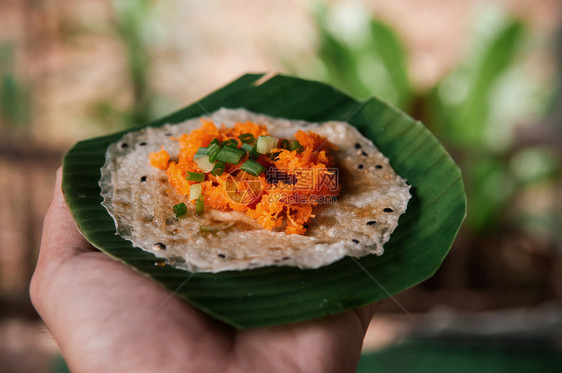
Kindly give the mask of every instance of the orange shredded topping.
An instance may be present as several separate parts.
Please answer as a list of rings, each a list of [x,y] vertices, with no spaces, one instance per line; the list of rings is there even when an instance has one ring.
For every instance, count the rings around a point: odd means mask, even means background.
[[[306,232],[309,223],[314,216],[313,207],[320,203],[333,201],[339,194],[341,188],[330,151],[337,149],[322,136],[311,132],[298,130],[294,136],[302,147],[301,151],[276,148],[272,149],[271,153],[277,156],[261,155],[255,160],[267,169],[258,176],[253,176],[237,169],[249,158],[244,156],[238,165],[226,164],[224,173],[218,177],[207,172],[205,181],[201,182],[204,205],[224,211],[242,211],[268,230],[281,230],[288,234],[302,234]],[[213,139],[217,139],[221,142],[230,139],[235,139],[240,143],[238,136],[249,133],[256,137],[269,135],[266,127],[252,122],[236,123],[233,128],[226,128],[222,124],[219,129],[211,120],[201,119],[202,127],[174,139],[180,142],[180,150],[177,161],[170,161],[170,156],[163,148],[158,152],[150,153],[149,159],[152,166],[166,171],[170,185],[182,196],[188,196],[191,185],[196,182],[186,180],[186,172],[201,172],[193,158],[199,148],[208,146]]]
[[[158,168],[162,170],[166,170],[168,168],[168,164],[170,157],[167,151],[164,150],[162,145],[161,150],[157,152],[153,152],[149,154],[149,156],[150,164],[154,167]]]

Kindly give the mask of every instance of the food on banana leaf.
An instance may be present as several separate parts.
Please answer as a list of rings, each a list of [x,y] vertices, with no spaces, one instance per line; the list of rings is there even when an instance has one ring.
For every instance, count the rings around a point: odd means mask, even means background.
[[[383,247],[398,224],[398,219],[406,210],[410,195],[407,182],[394,172],[387,158],[353,126],[344,122],[315,123],[271,117],[241,109],[221,109],[208,115],[176,124],[130,132],[108,147],[100,181],[104,206],[115,221],[117,234],[176,267],[195,272],[217,272],[271,266],[293,266],[308,270],[328,265],[346,256],[360,257],[370,254],[383,255]]]

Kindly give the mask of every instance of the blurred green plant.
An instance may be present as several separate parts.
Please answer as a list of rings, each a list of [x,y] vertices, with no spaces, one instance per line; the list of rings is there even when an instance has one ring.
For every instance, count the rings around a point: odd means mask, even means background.
[[[360,9],[336,6],[327,7],[324,3],[318,3],[314,10],[314,16],[317,28],[318,38],[317,60],[312,62],[307,66],[299,66],[288,64],[288,69],[308,78],[324,81],[333,85],[357,98],[362,99],[370,96],[375,92],[377,96],[401,108],[410,108],[414,95],[405,66],[408,61],[406,50],[396,33],[387,25],[379,20],[371,18],[365,12]]]
[[[150,0],[116,0],[112,2],[115,17],[111,26],[111,30],[121,42],[125,49],[126,63],[126,70],[130,86],[132,98],[131,104],[125,108],[117,105],[110,99],[104,98],[93,103],[90,108],[91,115],[100,123],[114,123],[117,127],[124,128],[145,123],[156,117],[155,108],[156,99],[151,82],[151,64],[150,43],[147,30],[151,22],[151,13],[153,9],[154,1]]]
[[[431,124],[437,136],[444,140],[457,156],[463,169],[470,202],[467,223],[473,229],[479,232],[491,232],[506,223],[510,204],[518,194],[531,185],[551,179],[557,173],[552,170],[560,168],[559,161],[542,153],[519,147],[514,133],[518,126],[533,125],[545,114],[554,96],[554,86],[544,82],[539,82],[531,77],[525,63],[533,52],[530,41],[533,37],[520,20],[513,19],[494,10],[488,10],[479,17],[472,43],[458,68],[443,79],[429,92],[426,99],[428,115],[427,122]],[[535,154],[533,168],[526,176],[509,166],[517,159],[531,153]],[[547,167],[549,172],[533,172]]]
[[[30,90],[27,83],[17,75],[14,60],[14,50],[12,45],[3,43],[0,48],[0,119],[2,124],[0,128],[7,133],[12,135],[17,131],[23,131],[29,128],[31,120],[31,97]]]
[[[132,120],[134,124],[138,124],[143,123],[151,119],[153,100],[150,87],[150,67],[151,57],[149,51],[149,47],[145,32],[146,26],[149,22],[153,1],[149,0],[119,0],[114,2],[116,14],[116,21],[114,26],[116,31],[126,48],[128,69],[133,93]]]
[[[524,33],[524,26],[520,21],[512,20],[501,28],[487,40],[478,40],[479,48],[470,48],[460,67],[436,86],[429,97],[434,105],[433,125],[438,126],[438,131],[452,143],[458,146],[469,147],[481,147],[485,141],[489,128],[496,125],[491,122],[491,114],[496,100],[493,99],[494,89],[502,75],[510,68],[517,63],[516,57],[521,46]]]
[[[533,52],[532,34],[520,20],[511,18],[496,8],[487,8],[478,16],[471,44],[457,68],[425,92],[416,91],[407,74],[408,55],[405,46],[395,32],[381,21],[371,18],[365,10],[339,5],[318,5],[314,12],[318,37],[316,56],[304,65],[288,65],[289,69],[299,75],[328,82],[361,100],[373,94],[384,99],[423,121],[446,146],[460,164],[466,184],[469,204],[467,227],[478,234],[489,233],[515,219],[508,219],[509,207],[516,196],[533,185],[553,181],[559,174],[561,161],[543,148],[524,148],[516,144],[515,133],[516,126],[535,125],[551,106],[556,88],[553,79],[545,82],[537,79],[530,73],[526,63]]]

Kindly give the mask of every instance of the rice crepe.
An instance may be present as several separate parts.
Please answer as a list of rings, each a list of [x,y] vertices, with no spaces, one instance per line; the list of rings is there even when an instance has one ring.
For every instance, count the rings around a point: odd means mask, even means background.
[[[361,135],[355,127],[343,122],[312,123],[271,117],[250,112],[244,109],[220,109],[209,117],[229,127],[235,123],[249,121],[266,125],[269,132],[277,137],[290,138],[300,129],[313,132],[325,137],[339,149],[333,153],[342,191],[337,199],[315,205],[313,218],[305,234],[288,234],[284,232],[264,229],[245,213],[206,208],[204,216],[196,216],[194,206],[188,204],[187,216],[177,219],[171,207],[185,199],[169,186],[166,172],[151,166],[148,159],[150,153],[159,151],[163,146],[173,158],[179,151],[179,143],[171,139],[200,127],[200,118],[191,119],[182,123],[154,128],[150,127],[125,134],[122,139],[108,147],[100,181],[104,206],[115,221],[117,234],[130,241],[135,246],[152,253],[175,267],[196,272],[215,272],[271,266],[293,266],[305,269],[312,269],[327,265],[347,256],[361,257],[370,254],[383,255],[383,247],[398,224],[398,219],[406,210],[410,197],[408,185],[391,167],[387,158],[379,152],[372,142]]]

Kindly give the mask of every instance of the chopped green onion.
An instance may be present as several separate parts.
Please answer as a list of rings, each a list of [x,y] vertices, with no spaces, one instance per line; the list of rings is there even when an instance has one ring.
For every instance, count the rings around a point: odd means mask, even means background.
[[[272,149],[276,147],[278,140],[278,139],[272,136],[259,136],[257,140],[257,149],[258,153],[262,154],[266,154],[270,153]]]
[[[220,148],[217,144],[213,143],[209,145],[209,146],[207,149],[207,153],[205,153],[209,156],[209,160],[212,162],[214,162],[215,161],[220,150]]]
[[[195,159],[194,160],[194,161],[202,172],[206,173],[211,171],[213,169],[214,165],[211,161],[210,163],[209,156],[205,155],[199,158]]]
[[[197,200],[196,203],[196,215],[199,216],[203,214],[204,212],[204,201],[202,193]]]
[[[293,151],[294,150],[298,150],[296,151],[300,153],[304,150],[303,145],[302,147],[298,141],[299,140],[295,140],[290,142],[289,150]]]
[[[278,157],[281,152],[280,151],[278,152],[274,152],[269,155],[269,158],[273,160],[277,160]]]
[[[225,162],[231,164],[238,164],[242,158],[245,154],[245,151],[232,146],[226,146],[221,149],[216,158],[219,161]]]
[[[220,144],[221,149],[222,148],[223,148],[230,145],[230,146],[237,147],[238,145],[238,141],[234,139],[229,139],[224,141]]]
[[[201,182],[205,180],[205,176],[204,173],[190,172],[189,170],[186,175],[186,180],[191,181]]]
[[[221,161],[217,161],[214,165],[214,166],[211,172],[213,176],[219,176],[223,174],[225,167],[225,162]]]
[[[220,145],[220,141],[216,138],[215,138],[210,142],[209,147],[211,144]]]
[[[278,147],[282,149],[289,149],[290,145],[289,141],[285,139],[283,139],[280,143]]]
[[[246,133],[242,134],[238,137],[241,141],[242,143],[246,143],[250,144],[254,142],[255,140],[255,138],[253,134],[249,133]]]
[[[265,167],[260,164],[252,159],[249,159],[241,165],[240,169],[250,174],[250,175],[257,176],[265,170]]]
[[[199,184],[193,184],[190,186],[189,197],[190,201],[198,199],[200,197],[202,189],[201,184],[197,183]]]
[[[179,217],[185,215],[187,212],[187,207],[185,203],[182,202],[172,207],[176,217]]]
[[[256,147],[247,143],[243,143],[241,147],[241,149],[242,149],[248,152],[250,158],[255,158],[259,156],[259,154],[256,149]]]
[[[198,158],[200,158],[206,155],[207,153],[208,148],[204,147],[200,147],[195,154],[193,158],[194,160]]]

